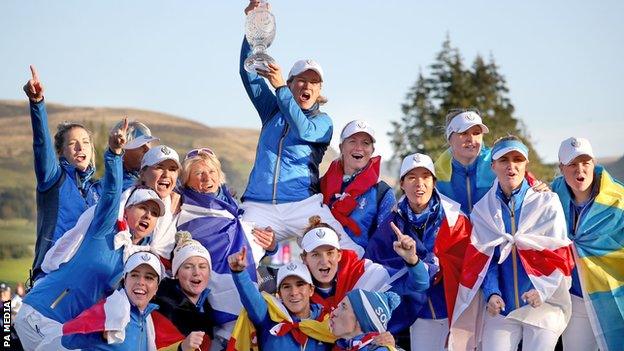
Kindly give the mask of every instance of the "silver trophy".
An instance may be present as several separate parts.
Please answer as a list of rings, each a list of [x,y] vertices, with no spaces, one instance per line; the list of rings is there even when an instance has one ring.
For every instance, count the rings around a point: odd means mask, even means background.
[[[260,5],[248,13],[245,26],[246,32],[246,37],[252,49],[252,55],[247,58],[244,63],[245,69],[249,72],[254,72],[258,69],[267,70],[269,64],[276,61],[266,53],[266,49],[270,46],[274,39],[275,35],[275,16],[270,12],[268,2],[264,1],[260,1]]]

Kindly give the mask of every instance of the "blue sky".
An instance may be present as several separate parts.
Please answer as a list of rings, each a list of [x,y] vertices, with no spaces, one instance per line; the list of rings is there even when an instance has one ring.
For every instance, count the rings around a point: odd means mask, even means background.
[[[426,73],[447,34],[469,65],[477,54],[494,57],[507,81],[517,117],[523,120],[539,153],[546,161],[555,161],[559,142],[572,135],[589,137],[598,156],[619,156],[624,153],[619,131],[624,130],[623,94],[624,70],[623,58],[624,26],[621,17],[624,12],[624,1],[530,1],[514,2],[492,1],[318,1],[274,0],[272,6],[277,22],[277,36],[269,52],[287,72],[295,60],[308,57],[319,60],[325,71],[324,93],[330,100],[324,109],[334,119],[335,131],[333,145],[337,143],[337,134],[347,121],[357,118],[367,119],[378,131],[378,152],[387,157],[392,153],[386,135],[390,121],[401,118],[400,106],[420,69]],[[215,126],[260,127],[259,119],[244,92],[238,74],[238,55],[243,34],[245,1],[21,1],[9,0],[0,2],[0,99],[24,99],[21,87],[29,77],[28,64],[35,64],[45,85],[47,100],[70,105],[142,108],[169,113]]]

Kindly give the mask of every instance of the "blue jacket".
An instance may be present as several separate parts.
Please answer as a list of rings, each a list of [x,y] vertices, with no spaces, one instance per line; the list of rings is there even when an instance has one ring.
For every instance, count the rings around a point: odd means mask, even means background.
[[[349,217],[357,223],[358,227],[362,229],[361,235],[355,235],[349,227],[343,226],[345,231],[353,241],[364,249],[367,247],[369,239],[373,234],[377,228],[392,211],[396,204],[396,200],[393,192],[391,188],[383,182],[379,182],[357,198],[358,205],[351,213]],[[343,191],[349,183],[344,183]],[[378,193],[381,191],[386,191],[382,194]],[[384,183],[385,187],[379,185]]]
[[[96,206],[93,220],[87,230],[83,241],[72,259],[38,281],[31,291],[25,296],[24,301],[45,316],[58,322],[63,323],[74,318],[83,311],[114,291],[122,277],[122,249],[114,250],[113,240],[118,231],[116,223],[121,200],[122,186],[122,158],[108,150],[104,153],[105,173],[103,179],[103,190],[101,198]]]
[[[527,304],[521,299],[522,294],[534,288],[520,260],[515,247],[503,263],[499,265],[498,261],[500,257],[500,249],[496,247],[489,266],[483,281],[482,287],[483,295],[487,302],[492,294],[496,294],[502,297],[505,303],[505,311],[501,311],[501,315],[506,315],[512,311]],[[521,215],[521,208],[526,192],[530,187],[525,178],[519,188],[513,191],[511,198],[507,199],[499,187],[497,191],[497,196],[500,201],[505,229],[507,232],[513,235],[518,224],[518,220]]]
[[[467,214],[471,212],[472,208],[490,189],[496,177],[491,169],[491,150],[483,145],[480,152],[475,162],[468,166],[464,166],[452,157],[450,149],[443,153],[435,162],[435,168],[437,179],[436,188],[444,195],[459,203],[463,212]]]
[[[553,181],[552,188],[558,195],[563,207],[568,227],[568,236],[572,241],[576,243],[578,239],[576,236],[579,225],[584,219],[588,211],[591,207],[598,190],[600,181],[601,174],[603,170],[603,166],[596,166],[594,173],[594,186],[590,200],[580,206],[575,203],[573,194],[567,185],[563,176],[558,177]],[[570,289],[570,293],[583,299],[583,295],[577,265],[575,264],[572,274],[572,284]]]
[[[331,140],[333,128],[331,119],[328,115],[318,110],[318,105],[307,111],[302,110],[297,104],[288,86],[279,87],[274,94],[261,76],[245,71],[243,64],[251,51],[249,45],[245,38],[241,50],[240,73],[246,91],[262,121],[262,127],[256,151],[255,162],[242,200],[271,203],[284,203],[301,201],[318,192],[319,174],[318,167]]]
[[[258,343],[261,350],[277,350],[281,351],[296,350],[296,351],[303,350],[309,351],[316,350],[331,350],[332,345],[324,343],[320,341],[309,338],[303,349],[295,340],[290,333],[283,336],[275,336],[270,333],[270,329],[277,324],[270,319],[267,304],[261,294],[250,279],[249,273],[246,270],[241,272],[232,272],[233,279],[240,296],[242,303],[257,331]],[[321,315],[322,311],[322,305],[311,303],[310,307],[311,311],[310,318],[315,319]],[[301,320],[291,314],[291,318],[296,322]]]
[[[80,172],[65,160],[57,156],[54,145],[48,129],[48,119],[44,101],[37,103],[30,103],[30,111],[33,136],[34,165],[37,182],[36,202],[37,206],[37,236],[35,248],[35,255],[32,267],[33,271],[33,278],[37,279],[43,275],[40,268],[46,253],[63,234],[74,226],[82,213],[88,208],[96,204],[101,194],[101,185],[91,179],[95,170],[91,166],[86,172]]]
[[[113,344],[109,344],[102,338],[102,332],[91,333],[87,334],[74,334],[62,336],[61,342],[63,346],[69,349],[96,350],[134,351],[148,351],[149,344],[146,325],[147,319],[151,312],[158,308],[157,304],[149,303],[142,314],[134,305],[131,305],[130,314],[130,320],[125,329],[125,338],[123,343]]]
[[[443,281],[435,281],[436,275],[440,268],[433,252],[436,238],[442,222],[445,217],[444,211],[440,203],[439,197],[435,192],[430,201],[429,206],[423,213],[417,215],[410,209],[408,200],[405,196],[399,203],[397,211],[392,212],[388,218],[381,224],[369,242],[365,256],[374,261],[393,268],[400,268],[404,261],[392,250],[392,243],[397,237],[389,224],[393,223],[405,234],[413,238],[417,244],[417,253],[421,261],[426,264],[429,278],[429,288],[425,291],[401,296],[401,303],[395,311],[388,325],[388,331],[396,333],[411,325],[416,318],[435,319],[447,318],[447,309],[445,299]]]
[[[139,179],[139,175],[138,172],[130,171],[128,171],[124,169],[123,172],[123,186],[122,188],[124,191],[129,188],[135,185],[137,185]]]

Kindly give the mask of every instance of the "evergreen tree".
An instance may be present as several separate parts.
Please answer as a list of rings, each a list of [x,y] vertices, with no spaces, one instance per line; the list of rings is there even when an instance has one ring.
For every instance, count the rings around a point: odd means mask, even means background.
[[[514,116],[515,109],[508,96],[509,91],[505,79],[499,72],[499,68],[491,56],[487,62],[480,56],[476,57],[471,67],[464,67],[463,60],[458,49],[451,46],[450,39],[446,38],[442,45],[442,49],[437,55],[435,60],[429,67],[430,74],[427,76],[420,72],[415,84],[410,89],[402,106],[403,115],[400,121],[392,121],[393,130],[389,134],[394,151],[394,159],[400,159],[409,154],[416,152],[428,154],[435,160],[448,146],[444,136],[445,126],[445,117],[448,111],[454,108],[475,108],[479,110],[484,121],[491,132],[484,135],[484,144],[490,146],[497,138],[510,134],[518,135],[529,148],[530,170],[545,181],[552,179],[554,172],[553,166],[544,165],[532,146],[522,122]]]

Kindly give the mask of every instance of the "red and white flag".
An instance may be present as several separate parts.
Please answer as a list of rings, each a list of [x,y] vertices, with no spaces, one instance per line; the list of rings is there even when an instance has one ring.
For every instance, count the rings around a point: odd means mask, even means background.
[[[467,249],[452,320],[449,342],[449,350],[470,350],[475,348],[478,342],[484,308],[480,289],[496,247],[500,249],[499,265],[505,260],[515,245],[522,265],[544,304],[537,308],[527,305],[510,312],[506,318],[514,319],[527,324],[559,332],[564,330],[569,320],[571,309],[571,302],[569,293],[570,277],[574,263],[563,210],[557,195],[552,192],[535,193],[532,189],[527,190],[521,210],[516,233],[512,235],[505,230],[500,200],[496,196],[498,181],[475,206],[471,215],[473,226],[470,244]]]

